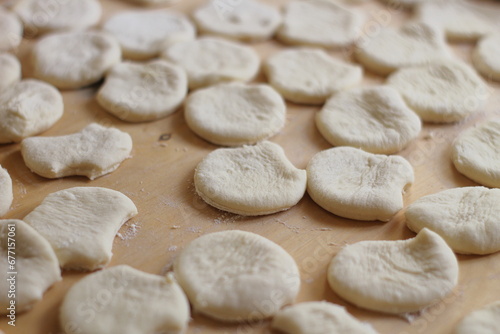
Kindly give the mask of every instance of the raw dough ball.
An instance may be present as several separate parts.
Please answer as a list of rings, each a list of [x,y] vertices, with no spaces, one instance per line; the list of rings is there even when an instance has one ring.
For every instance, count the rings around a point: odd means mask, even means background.
[[[221,145],[234,146],[246,144],[252,144],[276,134],[285,125],[286,106],[281,96],[268,85],[248,85],[237,83],[222,84],[196,91],[186,100],[184,111],[187,124],[196,134],[210,142]]]
[[[60,317],[61,328],[68,334],[115,334],[160,333],[179,334],[184,333],[190,317],[189,302],[171,273],[166,277],[158,276],[143,272],[125,265],[120,265],[88,275],[72,286],[66,295],[61,306]],[[82,313],[83,308],[86,312]]]
[[[56,88],[46,83],[37,80],[29,79],[20,82],[0,93],[0,144],[5,143],[18,142],[27,137],[38,134],[45,131],[51,127],[60,119],[63,114],[64,109],[62,96]]]
[[[20,44],[22,40],[23,31],[23,27],[21,21],[12,13],[5,11],[0,7],[0,51],[5,51],[17,48]]]
[[[332,260],[328,269],[328,281],[331,288],[342,298],[360,307],[380,312],[393,313],[415,312],[441,299],[450,293],[457,283],[459,270],[457,260],[453,252],[442,238],[437,234],[427,229],[423,229],[416,237],[408,240],[386,241],[363,241],[344,247]]]
[[[355,85],[361,82],[363,74],[362,68],[356,65],[348,64],[331,57],[325,52],[319,49],[303,48],[298,49],[291,49],[283,51],[269,58],[265,63],[264,69],[271,85],[276,89],[288,100],[295,103],[314,104],[321,104],[325,102],[327,98],[341,90]]]
[[[454,334],[498,334],[498,320],[500,317],[500,301],[497,301],[486,306],[478,310],[472,312],[466,316],[460,321],[455,329]]]
[[[182,68],[161,60],[156,60],[145,64],[124,62],[113,66],[107,75],[104,83],[97,95],[97,100],[102,107],[117,117],[125,121],[134,122],[150,121],[165,117],[176,111],[186,97],[188,86],[186,74]]]
[[[190,89],[194,89],[222,82],[235,81],[248,81],[254,78],[259,71],[260,63],[260,59],[256,52],[251,48],[235,42],[227,41],[222,39],[205,37],[197,40],[175,44],[170,47],[164,52],[163,57],[170,61],[183,67],[187,73]]]
[[[0,53],[0,74],[1,72],[0,80],[0,93],[4,91],[8,88],[19,82],[21,78],[21,65],[18,59],[14,56],[8,53]]]
[[[402,194],[414,181],[413,169],[409,162],[400,156],[375,155],[352,147],[336,147],[318,153],[312,158],[307,167],[308,182],[307,189],[310,196],[320,206],[336,215],[347,218],[361,220],[373,220],[388,221],[399,211],[403,208],[403,199]]]
[[[474,49],[472,57],[472,62],[474,66],[482,75],[488,79],[492,79],[500,82],[500,34],[496,33],[488,36],[481,39]]]
[[[171,11],[163,10],[149,10],[147,11],[133,11],[123,12],[113,16],[104,24],[103,29],[113,35],[118,41],[121,46],[122,52],[125,58],[140,60],[156,57],[167,47],[178,42],[182,42],[195,39],[196,31],[193,25],[183,14]]]
[[[316,116],[316,124],[321,134],[334,146],[352,146],[373,153],[391,154],[402,150],[411,141],[417,137],[421,129],[421,122],[419,118],[412,110],[408,108],[400,95],[395,89],[385,86],[362,88],[339,93],[331,97],[320,112]]]
[[[7,280],[12,277],[8,272],[17,272],[15,276],[16,294],[16,298],[15,311],[19,313],[31,309],[34,303],[42,299],[44,292],[56,282],[61,281],[61,273],[57,259],[49,243],[36,231],[23,221],[19,220],[0,220],[0,292],[0,314],[8,314],[10,311],[6,309],[10,306],[10,299],[7,292],[10,290],[10,281]],[[8,261],[9,250],[9,243],[12,247],[12,239],[14,239],[15,247],[9,251],[15,251],[15,263],[12,269]]]
[[[32,58],[35,77],[48,82],[61,89],[78,89],[92,84],[102,79],[108,69],[121,60],[121,51],[118,42],[112,37],[106,33],[95,31],[89,31],[87,32],[78,32],[51,34],[38,41],[33,48]]]
[[[137,210],[133,202],[126,196],[119,192],[110,189],[95,187],[76,187],[59,191],[48,195],[43,202],[24,218],[25,221],[46,238],[54,250],[61,267],[65,269],[87,270],[92,271],[103,267],[108,264],[112,256],[111,251],[114,237],[121,226],[128,220],[137,214]]]
[[[296,168],[287,158],[282,148],[277,144],[267,141],[263,141],[254,146],[244,146],[240,148],[223,148],[215,150],[206,156],[197,166],[194,177],[194,182],[197,192],[204,201],[218,209],[242,215],[252,216],[270,214],[288,209],[298,203],[305,193],[306,185],[306,171]]]
[[[13,195],[12,180],[7,170],[0,165],[0,217],[4,215],[8,212],[13,201]]]
[[[265,238],[253,233],[233,230],[208,234],[194,240],[185,247],[177,258],[174,264],[174,271],[179,283],[185,291],[195,310],[216,319],[227,321],[249,321],[268,318],[274,315],[282,306],[292,303],[299,291],[300,285],[300,274],[294,259],[280,246]]]

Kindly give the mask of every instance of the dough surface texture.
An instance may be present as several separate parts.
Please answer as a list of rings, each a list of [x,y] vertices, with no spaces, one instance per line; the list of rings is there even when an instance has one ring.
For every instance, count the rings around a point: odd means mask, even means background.
[[[23,26],[21,22],[18,17],[14,14],[10,12],[4,10],[0,7],[0,30],[2,33],[0,36],[0,51],[6,51],[17,48],[20,44],[22,40],[23,30]]]
[[[15,84],[19,82],[21,78],[21,65],[19,61],[16,57],[9,53],[0,53],[0,73],[2,74],[0,78],[0,93],[11,87]]]
[[[458,324],[453,334],[498,334],[498,320],[500,317],[500,301],[498,301],[487,305],[482,308],[472,312],[463,318]]]
[[[472,58],[472,62],[475,68],[487,79],[492,79],[496,81],[500,81],[500,34],[496,33],[487,36],[481,39],[476,46],[473,52]]]
[[[9,210],[12,204],[13,200],[13,195],[12,180],[7,170],[0,165],[0,217],[4,216]]]

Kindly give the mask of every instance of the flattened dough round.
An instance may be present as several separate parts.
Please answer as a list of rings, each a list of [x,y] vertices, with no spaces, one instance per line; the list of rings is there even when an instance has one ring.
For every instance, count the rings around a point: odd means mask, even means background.
[[[472,312],[463,318],[458,324],[453,333],[454,334],[498,334],[498,320],[500,317],[500,301],[495,301],[497,302],[492,303]]]
[[[487,36],[481,39],[476,46],[473,52],[472,58],[472,62],[474,66],[485,78],[500,81],[500,34],[496,33]]]
[[[300,274],[294,259],[282,248],[273,242],[259,235],[253,233],[233,230],[213,233],[202,236],[189,243],[182,251],[174,264],[175,275],[188,297],[195,310],[216,319],[235,322],[263,319],[273,316],[282,306],[292,303],[297,295],[300,287]]]
[[[11,87],[15,84],[19,82],[21,78],[21,65],[19,61],[16,57],[11,54],[7,53],[0,53],[0,74],[1,72],[0,81],[0,93]]]
[[[7,170],[0,165],[0,217],[6,214],[9,210],[12,204],[13,200],[13,195],[12,180]]]
[[[5,51],[9,50],[14,49],[19,46],[22,40],[23,30],[23,26],[21,22],[15,14],[11,13],[0,8],[0,31],[2,32],[0,35],[0,51]]]

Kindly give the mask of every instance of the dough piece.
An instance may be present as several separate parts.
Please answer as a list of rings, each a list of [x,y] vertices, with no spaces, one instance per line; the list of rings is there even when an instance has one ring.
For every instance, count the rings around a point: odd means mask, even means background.
[[[403,199],[402,194],[414,181],[413,169],[409,162],[400,156],[375,155],[352,147],[336,147],[318,153],[312,158],[307,167],[308,181],[307,191],[315,202],[326,210],[336,215],[347,218],[361,220],[373,220],[388,221],[399,211],[403,208]]]
[[[500,81],[500,33],[489,35],[481,39],[476,46],[473,52],[472,58],[472,62],[474,66],[485,78]]]
[[[176,111],[186,97],[188,86],[186,74],[182,68],[162,60],[156,60],[145,64],[141,63],[121,63],[114,66],[107,75],[104,84],[100,89],[97,95],[97,100],[102,107],[117,117],[125,121],[136,122],[151,121],[165,117]]]
[[[113,16],[104,24],[103,29],[116,37],[121,47],[124,58],[142,60],[157,57],[167,47],[178,42],[193,40],[196,35],[196,31],[193,25],[183,14],[166,10],[149,10],[147,11],[131,11],[123,12]]]
[[[0,35],[0,51],[6,51],[17,48],[20,44],[22,40],[23,31],[23,27],[21,21],[12,13],[5,11],[0,7],[0,32],[2,32]]]
[[[364,334],[374,334],[378,333],[369,324],[361,322],[347,312],[345,308],[328,302],[305,302],[288,307],[277,313],[272,322],[272,328],[281,332],[289,334],[314,334],[337,333]]]
[[[32,58],[35,77],[48,82],[61,89],[78,89],[92,84],[102,79],[108,69],[121,60],[121,51],[118,42],[112,37],[106,33],[95,31],[90,31],[86,32],[76,32],[52,34],[42,39],[35,44],[32,53]]]
[[[112,256],[111,251],[114,237],[121,226],[128,220],[137,214],[137,210],[133,202],[126,196],[119,192],[110,189],[95,187],[75,187],[56,192],[47,196],[42,203],[24,218],[25,221],[46,238],[54,250],[61,267],[65,269],[87,270],[92,271],[103,267],[108,264]]]
[[[194,177],[194,182],[197,192],[205,202],[221,210],[248,216],[264,215],[286,210],[298,203],[305,193],[306,185],[306,171],[296,168],[287,158],[282,148],[276,144],[268,141],[264,141],[254,146],[246,146],[239,148],[223,148],[215,150],[206,156],[197,166]]]
[[[344,247],[332,260],[329,266],[327,276],[330,287],[342,298],[360,307],[371,310],[389,313],[415,312],[438,301],[450,293],[457,283],[459,270],[457,260],[453,252],[442,238],[436,233],[424,228],[416,237],[408,240],[386,241],[364,241]]]
[[[61,273],[57,259],[49,243],[36,231],[23,221],[19,220],[0,220],[0,292],[0,314],[9,314],[10,299],[7,292],[10,290],[11,281],[7,280],[13,276],[9,272],[14,272],[16,289],[15,290],[15,311],[18,313],[31,309],[34,304],[41,299],[45,291],[55,283],[61,280]],[[12,268],[8,258],[12,253],[9,254],[9,243],[11,247],[10,252],[14,251],[15,263]]]
[[[13,195],[12,180],[7,170],[0,165],[0,217],[5,215],[9,210],[12,204],[13,200]]]
[[[300,284],[300,274],[294,259],[280,246],[261,236],[253,233],[233,230],[213,233],[202,236],[189,243],[178,256],[174,265],[174,270],[176,277],[190,300],[194,310],[219,320],[236,322],[253,321],[273,316],[282,306],[292,303],[299,292]]]
[[[316,124],[321,134],[334,146],[352,146],[370,152],[388,154],[395,153],[403,149],[411,141],[417,137],[421,129],[421,122],[419,118],[412,110],[408,108],[400,95],[395,89],[385,86],[362,88],[339,93],[331,97],[320,112],[316,116]]]
[[[283,95],[285,99],[295,103],[314,104],[322,104],[333,94],[362,82],[363,71],[360,66],[348,64],[331,57],[325,52],[319,49],[303,48],[299,49],[291,49],[283,51],[269,58],[265,63],[264,69],[269,81],[271,85]]]
[[[64,109],[63,100],[59,91],[53,86],[38,80],[28,79],[20,82],[0,93],[0,143],[20,142],[24,138],[38,134],[47,130],[51,127],[62,117]]]
[[[425,65],[400,69],[388,78],[388,84],[399,91],[409,106],[420,116],[423,121],[430,122],[445,123],[454,122],[464,119],[481,108],[487,101],[489,94],[487,85],[472,68],[465,64],[449,60],[443,60]]]
[[[256,52],[251,48],[238,43],[216,38],[206,37],[192,41],[180,43],[178,43],[170,47],[164,52],[163,57],[170,61],[183,67],[187,73],[190,89],[194,89],[223,82],[234,81],[249,81],[257,75],[260,65],[260,59]]]
[[[114,334],[159,333],[180,334],[185,332],[190,316],[189,304],[185,295],[171,274],[166,277],[158,276],[143,272],[125,265],[120,265],[88,275],[71,287],[64,299],[60,310],[60,325],[66,334]],[[81,309],[86,310],[86,315],[82,317]]]
[[[500,215],[500,189],[490,189],[482,187],[465,187],[445,190],[436,194],[425,196],[410,204],[405,213],[407,226],[413,231],[418,232],[424,228],[428,228],[440,235],[455,252],[465,254],[488,254],[500,251],[500,225],[497,220]]]
[[[0,93],[4,91],[8,88],[19,82],[21,78],[21,65],[18,59],[14,56],[8,53],[0,53],[0,74],[1,72],[0,80]]]
[[[498,334],[498,320],[500,317],[500,301],[496,301],[478,310],[472,312],[466,316],[460,321],[455,329],[454,334]]]
[[[464,131],[455,141],[452,148],[452,159],[455,166],[459,172],[471,179],[483,185],[490,187],[500,187],[500,119],[495,119],[483,123],[476,127]]]
[[[250,0],[240,0],[236,6],[227,8],[219,5],[215,2],[211,1],[207,4],[199,8],[193,13],[193,17],[197,25],[201,32],[232,38],[244,41],[260,41],[268,39],[272,37],[279,26],[282,20],[280,12],[275,8],[258,1]]]
[[[268,85],[248,85],[237,83],[221,84],[194,92],[185,102],[184,114],[188,125],[196,134],[210,142],[221,145],[234,146],[246,144],[253,144],[275,134],[282,129],[285,123],[286,111],[286,106],[281,96]]]

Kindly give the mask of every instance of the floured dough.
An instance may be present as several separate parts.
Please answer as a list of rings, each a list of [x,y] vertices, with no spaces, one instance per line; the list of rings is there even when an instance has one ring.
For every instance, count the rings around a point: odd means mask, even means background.
[[[415,312],[438,301],[450,293],[457,283],[459,270],[457,260],[453,252],[442,238],[437,234],[427,229],[423,229],[415,238],[405,240],[389,241],[363,241],[344,247],[332,260],[328,269],[328,281],[331,288],[342,298],[360,307],[380,312],[393,313]]]
[[[0,6],[0,31],[2,32],[0,35],[0,51],[5,51],[17,48],[20,44],[22,40],[23,30],[23,26],[21,22],[15,14],[8,12],[4,10]]]
[[[394,88],[384,86],[361,88],[339,93],[331,97],[322,109],[316,116],[316,124],[321,134],[334,146],[352,146],[373,153],[391,154],[401,150],[411,141],[417,137],[421,129],[421,122],[419,118],[412,110],[408,108],[400,95]]]
[[[78,89],[92,84],[102,79],[108,69],[121,60],[121,51],[118,42],[111,36],[105,33],[96,31],[88,31],[86,32],[75,32],[51,34],[38,41],[33,48],[32,53],[32,59],[34,70],[34,76],[39,79],[46,81],[61,89]]]
[[[101,106],[122,120],[134,122],[150,121],[165,117],[176,111],[183,101],[187,93],[188,85],[186,74],[182,68],[162,60],[156,60],[148,63],[137,63],[123,62],[112,67],[107,76],[97,95],[97,100]]]
[[[363,74],[362,68],[356,65],[348,64],[329,56],[327,53],[319,49],[305,48],[284,50],[269,58],[265,63],[264,69],[270,83],[277,90],[288,100],[295,103],[316,104],[321,104],[325,102],[327,98],[341,90],[355,85],[361,82]]]
[[[14,56],[8,53],[0,53],[0,72],[1,74],[0,79],[0,93],[4,91],[8,88],[19,82],[21,78],[21,65],[18,59]]]
[[[485,78],[500,81],[500,33],[489,35],[481,39],[476,46],[473,52],[472,58],[472,62],[474,66]]]
[[[221,145],[234,146],[246,144],[252,144],[276,134],[285,125],[286,106],[281,96],[268,85],[249,85],[237,83],[229,84],[223,84],[199,90],[190,95],[185,103],[184,114],[188,125],[196,134],[210,142]]]
[[[454,331],[453,334],[498,334],[498,320],[500,317],[500,301],[497,301],[488,305],[487,305],[480,309],[474,311],[467,315],[459,322]]]
[[[171,273],[166,277],[149,274],[125,265],[119,265],[88,275],[71,287],[64,298],[60,311],[60,325],[66,334],[115,334],[158,333],[179,334],[184,333],[190,317],[189,302]],[[82,308],[87,310],[84,317],[81,312]]]
[[[30,225],[48,240],[54,250],[60,265],[63,269],[95,270],[103,267],[108,264],[112,256],[111,250],[114,238],[121,225],[138,213],[134,204],[128,197],[117,191],[109,189],[96,187],[74,187],[50,194],[43,200],[41,204],[25,217],[24,221]]]
[[[375,155],[352,147],[336,147],[318,153],[312,158],[307,167],[308,181],[307,190],[312,199],[323,208],[341,217],[360,220],[372,220],[389,221],[403,206],[403,199],[402,194],[414,181],[413,169],[409,162],[400,156]]]
[[[267,141],[263,141],[254,146],[246,146],[239,148],[223,148],[215,150],[206,156],[197,166],[194,177],[194,182],[197,192],[205,202],[219,209],[238,214],[252,216],[270,214],[288,209],[298,203],[305,193],[306,185],[306,171],[296,168],[287,158],[282,148],[277,144]]]
[[[282,306],[292,303],[299,291],[300,285],[300,274],[294,259],[280,246],[265,238],[253,233],[233,230],[213,233],[202,236],[189,243],[178,256],[174,265],[175,276],[186,293],[195,311],[200,312],[213,318],[226,321],[238,322],[264,319],[273,316]]]
[[[13,195],[12,180],[7,170],[0,165],[0,217],[4,215],[8,212],[13,201]]]

